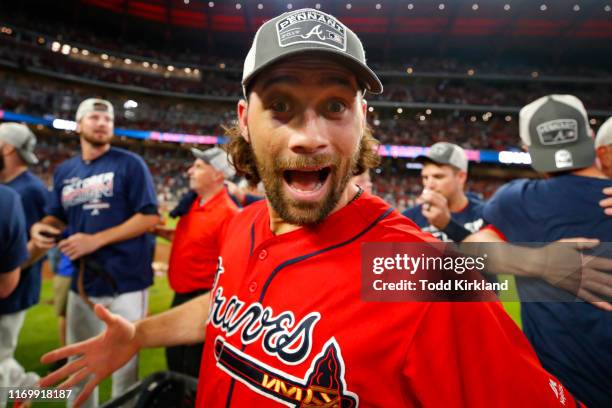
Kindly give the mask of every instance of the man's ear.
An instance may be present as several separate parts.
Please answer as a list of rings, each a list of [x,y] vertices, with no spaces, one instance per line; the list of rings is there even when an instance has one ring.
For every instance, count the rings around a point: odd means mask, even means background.
[[[364,129],[366,125],[367,127],[367,107],[368,109],[367,101],[366,99],[362,97],[361,100],[361,107],[363,115],[363,121]]]
[[[75,128],[75,133],[80,134],[81,132],[81,123],[79,122],[77,122],[76,129]]]
[[[247,143],[250,143],[248,128],[248,117],[247,113],[248,109],[248,102],[242,98],[237,105],[237,109],[238,123],[240,128],[241,134]]]

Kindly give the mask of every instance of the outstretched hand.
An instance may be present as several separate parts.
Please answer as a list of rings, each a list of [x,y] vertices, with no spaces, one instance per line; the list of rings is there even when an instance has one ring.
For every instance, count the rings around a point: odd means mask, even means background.
[[[64,366],[42,378],[39,382],[40,387],[51,386],[64,379],[58,388],[67,389],[87,379],[88,380],[83,390],[78,396],[75,402],[76,408],[85,402],[94,389],[102,380],[127,363],[139,350],[140,346],[136,338],[136,326],[120,316],[111,313],[102,305],[96,304],[94,309],[97,316],[106,324],[107,328],[96,337],[49,352],[42,356],[41,363],[48,364],[69,357],[77,357]]]
[[[612,311],[612,305],[604,299],[612,299],[612,260],[607,258],[586,255],[581,252],[599,245],[600,241],[596,239],[580,238],[567,238],[555,242],[566,244],[561,246],[552,244],[550,247],[552,251],[548,257],[548,264],[542,278],[552,285],[570,291],[580,298],[605,311]]]

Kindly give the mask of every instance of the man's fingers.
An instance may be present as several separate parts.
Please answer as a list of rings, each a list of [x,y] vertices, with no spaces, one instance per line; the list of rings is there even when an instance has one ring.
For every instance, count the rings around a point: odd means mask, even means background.
[[[581,287],[582,287],[592,292],[609,299],[612,299],[612,276],[605,273],[603,273],[589,269],[588,269],[583,272],[582,276],[582,280]]]
[[[582,288],[578,291],[577,296],[586,301],[590,303],[594,306],[599,308],[605,311],[612,312],[612,304],[605,301],[596,295],[593,294],[587,290]]]
[[[83,358],[79,358],[79,359],[72,361],[46,376],[39,381],[39,384],[43,387],[54,385],[63,379],[70,376],[74,373],[85,367],[86,364]]]
[[[582,237],[574,237],[572,238],[568,238],[557,241],[563,243],[576,243],[576,248],[581,250],[593,248],[600,244],[600,240],[598,239]]]
[[[94,307],[94,310],[99,319],[103,321],[108,325],[113,324],[116,320],[116,316],[109,311],[104,306],[100,304],[96,304]]]
[[[81,343],[72,344],[50,352],[43,355],[40,360],[42,364],[49,364],[61,359],[69,357],[74,355],[81,354],[87,342]]]
[[[76,400],[75,399],[75,403],[74,407],[77,408],[81,406],[87,399],[93,391],[100,381],[95,377],[88,381],[83,390],[78,396]]]
[[[85,368],[83,368],[75,374],[70,377],[56,388],[60,389],[67,389],[71,388],[85,380],[91,373],[87,368],[86,366]]]
[[[612,197],[612,187],[607,187],[603,189],[603,193],[607,195],[611,195]]]

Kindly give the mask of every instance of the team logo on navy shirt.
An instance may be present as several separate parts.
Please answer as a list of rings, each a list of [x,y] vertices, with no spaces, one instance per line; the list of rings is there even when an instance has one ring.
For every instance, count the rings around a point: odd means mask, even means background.
[[[359,400],[356,394],[347,390],[344,376],[345,366],[337,341],[333,337],[323,346],[322,350],[313,360],[304,378],[298,378],[273,368],[241,351],[227,342],[220,336],[215,339],[214,352],[218,367],[234,378],[258,393],[290,407],[301,407],[305,408],[320,407],[354,408],[358,406]]]
[[[108,204],[100,200],[105,197],[112,197],[114,193],[114,172],[107,172],[88,177],[83,179],[79,178],[75,178],[64,180],[64,184],[61,194],[62,205],[66,208],[78,205],[87,204],[83,206],[83,210],[92,210],[92,215],[96,215],[100,209],[110,208]]]
[[[548,121],[538,125],[536,128],[540,141],[542,145],[552,145],[568,143],[578,140],[578,125],[576,120],[572,119],[558,119],[556,120]]]

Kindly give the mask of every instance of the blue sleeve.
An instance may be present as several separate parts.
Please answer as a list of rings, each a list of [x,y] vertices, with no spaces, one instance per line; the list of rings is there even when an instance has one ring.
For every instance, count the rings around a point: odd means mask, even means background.
[[[483,211],[483,217],[486,224],[490,224],[503,233],[510,241],[513,230],[524,223],[520,221],[524,219],[522,212],[523,205],[521,197],[521,193],[528,180],[521,179],[515,180],[505,184],[497,190],[493,196],[486,202]]]
[[[2,188],[0,191],[0,212],[2,216],[0,219],[0,273],[5,273],[10,272],[19,266],[28,258],[27,243],[27,236],[25,216],[19,195],[9,188]]]
[[[52,191],[48,194],[47,204],[45,208],[45,214],[53,216],[59,219],[67,225],[67,219],[66,214],[62,205],[61,199],[62,187],[62,178],[59,173],[59,169],[56,169],[53,176],[53,186]]]
[[[402,211],[402,215],[408,218],[414,222],[418,225],[422,227],[422,219],[424,218],[421,211],[421,204],[414,206],[407,209],[403,212]],[[427,222],[424,224],[426,225],[429,223]]]
[[[158,203],[153,181],[150,171],[143,160],[139,156],[134,156],[130,161],[128,168],[128,172],[127,176],[129,181],[128,184],[129,186],[127,194],[128,200],[135,212],[157,213]],[[151,208],[155,208],[154,212],[149,211]]]

